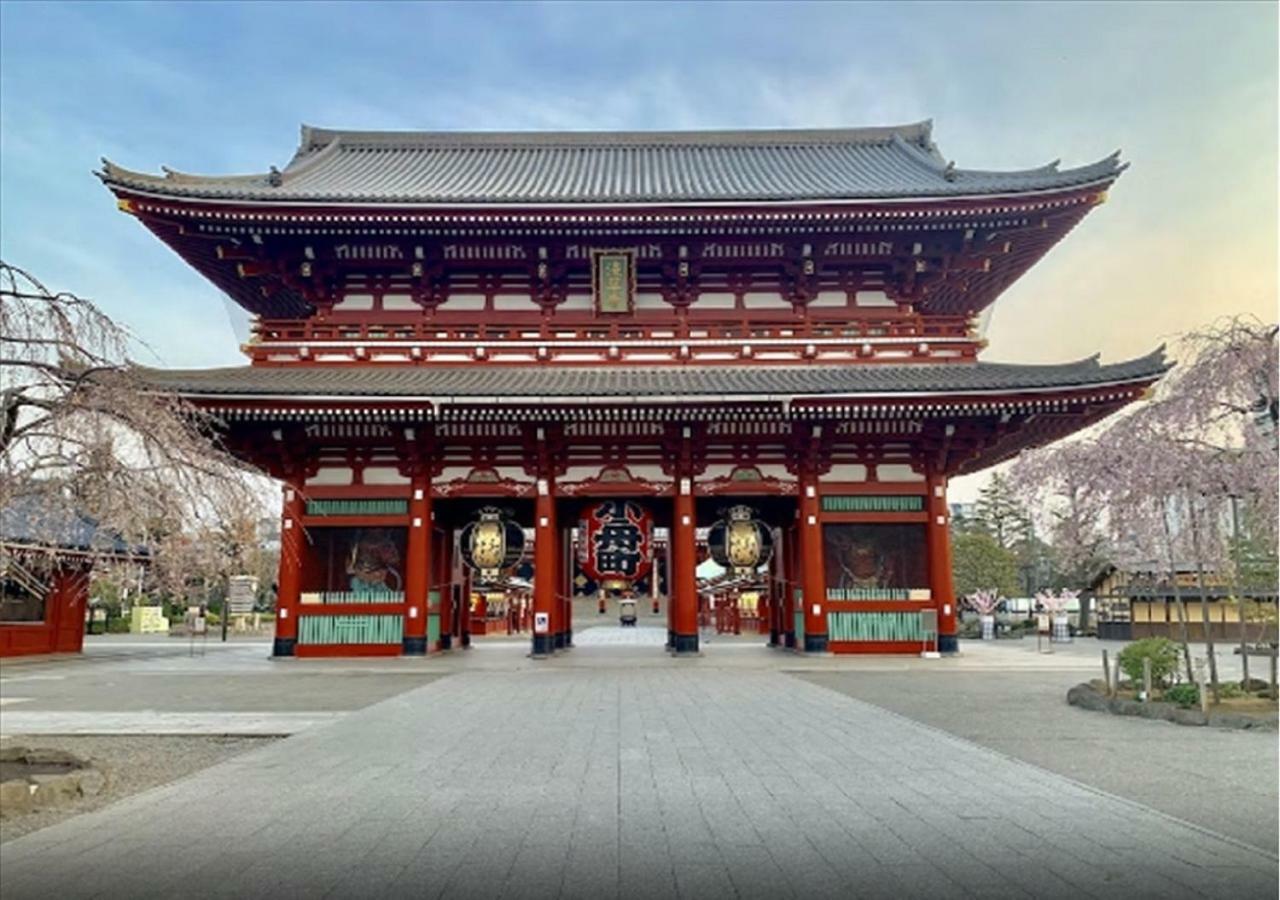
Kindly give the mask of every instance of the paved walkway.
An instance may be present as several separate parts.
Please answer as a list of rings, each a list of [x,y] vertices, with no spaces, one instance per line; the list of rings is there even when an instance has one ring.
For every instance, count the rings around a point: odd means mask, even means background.
[[[436,897],[882,897],[1275,897],[1276,857],[782,673],[713,665],[709,656],[655,667],[471,669],[411,690],[166,786],[0,846],[0,892],[8,900],[33,897]],[[652,655],[652,649],[609,648],[613,658]]]

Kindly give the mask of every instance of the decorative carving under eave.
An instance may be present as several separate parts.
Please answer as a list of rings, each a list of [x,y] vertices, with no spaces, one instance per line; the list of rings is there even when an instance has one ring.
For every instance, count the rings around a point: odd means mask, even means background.
[[[666,303],[677,308],[686,308],[697,301],[700,291],[699,284],[702,266],[703,247],[700,243],[692,245],[664,245],[661,287],[659,291]]]
[[[795,495],[797,491],[797,482],[763,475],[756,466],[737,466],[725,477],[695,482],[694,487],[694,494],[699,496],[736,495]]]
[[[830,422],[797,420],[792,424],[792,433],[788,440],[786,467],[788,471],[798,476],[805,475],[820,475],[829,471],[832,463],[834,437],[836,432],[835,423]]]
[[[244,460],[274,478],[300,486],[319,471],[321,461],[301,425],[261,426],[251,429],[231,431],[225,438],[226,449],[238,458]]]
[[[513,497],[528,497],[534,495],[536,485],[532,482],[523,482],[507,477],[503,477],[493,468],[479,467],[472,470],[466,477],[432,485],[432,496],[437,497],[486,497],[490,496]]]
[[[665,496],[671,494],[674,486],[635,477],[625,465],[605,465],[596,477],[574,482],[557,482],[556,493],[565,496],[625,496],[636,495]]]
[[[706,423],[667,423],[662,441],[662,457],[661,464],[663,472],[675,478],[696,476],[705,472],[707,464],[706,451],[708,444]]]
[[[522,426],[522,441],[524,449],[524,471],[535,478],[557,478],[567,472],[568,460],[568,444],[564,436],[564,427],[562,423],[549,422],[540,424],[527,424]]]
[[[396,452],[397,468],[400,474],[410,478],[423,476],[430,478],[438,476],[443,470],[443,455],[432,424],[424,423],[418,425],[393,428],[391,442]]]

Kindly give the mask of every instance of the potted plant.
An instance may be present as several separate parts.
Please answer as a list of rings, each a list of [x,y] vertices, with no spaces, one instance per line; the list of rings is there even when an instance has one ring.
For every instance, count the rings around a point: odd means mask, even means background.
[[[967,606],[979,614],[981,627],[981,639],[985,641],[995,639],[995,613],[1000,601],[997,591],[993,589],[979,590],[965,598]]]
[[[1070,642],[1071,638],[1067,610],[1070,603],[1076,600],[1080,591],[1064,589],[1056,593],[1048,591],[1041,591],[1036,594],[1037,605],[1052,617],[1052,623],[1051,642]]]

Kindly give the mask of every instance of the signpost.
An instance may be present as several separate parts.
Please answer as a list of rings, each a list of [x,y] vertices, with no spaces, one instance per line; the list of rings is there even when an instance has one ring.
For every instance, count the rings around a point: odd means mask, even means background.
[[[227,637],[228,622],[231,615],[247,615],[252,613],[257,591],[258,581],[256,577],[248,575],[229,576],[227,598],[222,617],[222,641],[226,643]]]

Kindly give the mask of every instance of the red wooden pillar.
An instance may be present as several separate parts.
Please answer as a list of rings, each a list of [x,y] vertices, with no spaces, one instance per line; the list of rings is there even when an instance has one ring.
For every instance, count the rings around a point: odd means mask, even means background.
[[[551,622],[552,632],[552,645],[554,650],[563,650],[566,645],[566,619],[562,588],[562,555],[560,530],[554,516],[552,522],[552,545],[555,555],[555,575]],[[555,501],[553,495],[552,500],[553,512]]]
[[[674,586],[673,545],[675,533],[674,526],[674,503],[672,525],[668,530],[668,537],[665,549],[664,561],[666,577],[666,590],[667,590],[665,615],[667,627],[667,649],[671,651],[674,647],[675,626],[674,613]]]
[[[805,473],[800,480],[800,520],[798,524],[800,569],[804,622],[804,652],[825,652],[827,648],[827,625],[825,611],[826,587],[822,533],[817,474]]]
[[[957,617],[952,568],[952,556],[949,531],[949,513],[946,496],[947,478],[942,474],[930,473],[927,480],[928,495],[925,502],[930,516],[926,529],[926,551],[931,597],[937,610],[938,628],[938,651],[945,653],[954,653],[958,651],[957,630],[956,621]]]
[[[671,649],[678,654],[697,653],[699,649],[698,620],[698,597],[696,581],[697,554],[696,549],[696,511],[691,478],[686,476],[678,479],[674,504],[671,537],[673,570],[669,588],[673,636]]]
[[[554,652],[556,635],[554,631],[558,617],[556,612],[559,577],[559,557],[556,545],[557,523],[552,478],[542,477],[537,480],[537,494],[535,502],[534,573],[533,607],[534,623],[532,642],[532,656],[542,658]]]
[[[562,528],[559,533],[559,542],[560,576],[559,587],[561,594],[561,601],[563,612],[563,625],[564,645],[566,649],[573,647],[573,577],[571,529]]]
[[[301,589],[301,579],[306,543],[302,520],[305,510],[305,505],[300,488],[296,485],[287,483],[283,489],[280,557],[277,584],[277,611],[273,657],[294,656],[297,637],[297,618]]]
[[[798,525],[784,529],[785,555],[783,586],[783,595],[781,599],[781,634],[783,647],[794,649],[796,645],[795,628],[795,599],[799,584]],[[797,505],[797,522],[799,514]]]
[[[454,586],[451,576],[452,567],[451,556],[452,545],[449,531],[433,531],[433,543],[432,558],[434,573],[432,580],[438,591],[439,636],[439,649],[444,650],[451,649],[454,628],[453,601]]]
[[[427,651],[427,638],[428,628],[432,533],[429,479],[425,474],[416,474],[412,476],[409,506],[409,528],[407,542],[405,576],[405,612],[402,650],[405,655],[424,655]]]

